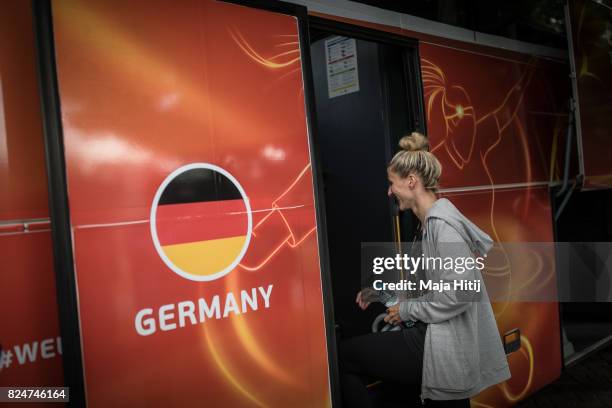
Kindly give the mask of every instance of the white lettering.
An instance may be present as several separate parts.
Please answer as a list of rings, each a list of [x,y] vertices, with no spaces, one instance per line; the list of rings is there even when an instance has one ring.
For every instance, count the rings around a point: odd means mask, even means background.
[[[213,314],[217,320],[220,318],[220,306],[219,295],[214,295],[210,308],[208,305],[205,300],[206,299],[200,298],[199,301],[199,319],[200,323],[203,323],[205,319],[204,316],[210,319],[213,318]]]
[[[382,284],[383,286],[383,284],[382,280],[375,280],[373,283],[373,288],[380,291],[384,290]]]
[[[143,316],[148,315],[152,315],[154,310],[150,308],[146,308],[139,311],[135,318],[135,326],[138,334],[142,336],[146,336],[152,334],[156,331],[155,319],[151,317],[147,317],[146,319],[143,319]]]
[[[251,291],[251,295],[245,290],[241,291],[242,313],[246,313],[247,311],[247,302],[251,309],[251,310],[255,310],[254,311],[258,309],[257,298],[257,292],[256,288],[252,288]]]
[[[253,288],[240,291],[240,304],[237,299],[238,293],[228,292],[225,296],[223,308],[223,313],[221,313],[221,299],[219,295],[213,296],[209,302],[203,298],[197,299],[197,304],[193,301],[187,300],[172,304],[163,305],[157,310],[150,308],[144,308],[136,313],[134,321],[136,332],[142,336],[147,336],[155,333],[158,329],[162,331],[169,331],[189,325],[203,324],[206,319],[218,319],[225,318],[232,314],[238,315],[250,311],[257,311],[262,303],[259,299],[263,300],[263,306],[269,309],[273,284],[264,287]],[[51,355],[53,348],[45,343],[41,345],[44,349],[43,353]],[[61,354],[61,345],[58,337],[57,351]],[[26,352],[32,352],[24,346],[24,360]]]
[[[196,324],[195,310],[195,306],[193,302],[189,301],[185,301],[178,303],[178,307],[179,327],[185,327],[185,318],[188,317],[192,325]]]
[[[167,321],[173,319],[175,315],[172,312],[175,306],[174,304],[167,304],[169,305],[164,305],[160,307],[159,312],[159,326],[162,331],[167,331],[176,329],[176,323],[167,323]]]
[[[34,341],[36,342],[23,344],[21,347],[17,345],[14,346],[14,350],[18,360],[19,364],[23,364],[26,363],[26,357],[29,362],[33,362],[36,360],[38,348],[38,341]]]
[[[228,293],[226,299],[226,301],[223,316],[224,318],[228,316],[231,311],[235,314],[240,314],[240,311],[237,304],[233,294],[232,293]]]
[[[385,258],[379,257],[375,257],[373,260],[373,273],[378,274],[380,274],[384,272],[384,268],[382,266],[384,259]]]
[[[52,338],[48,338],[50,339],[46,339],[41,342],[41,356],[43,359],[47,359],[52,358],[56,356],[56,354],[54,350],[54,339]]]
[[[261,287],[258,288],[261,294],[264,299],[264,306],[265,308],[269,308],[270,306],[269,302],[273,286],[271,283],[268,287],[267,291],[264,292],[263,288]]]
[[[422,258],[418,257],[420,258],[411,257],[410,260],[412,261],[412,265],[411,274],[415,274],[416,272],[419,268]]]

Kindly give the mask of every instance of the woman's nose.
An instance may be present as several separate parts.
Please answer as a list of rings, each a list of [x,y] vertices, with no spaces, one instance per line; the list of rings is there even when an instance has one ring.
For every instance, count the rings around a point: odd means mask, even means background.
[[[389,187],[388,190],[388,196],[391,197],[393,193],[392,194],[391,187]]]

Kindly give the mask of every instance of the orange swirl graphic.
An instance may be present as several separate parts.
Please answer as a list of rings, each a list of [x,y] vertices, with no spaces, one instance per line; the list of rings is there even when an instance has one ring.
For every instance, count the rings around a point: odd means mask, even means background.
[[[508,388],[507,381],[502,383],[498,385],[506,399],[511,402],[515,402],[520,400],[526,396],[528,392],[531,387],[533,381],[534,367],[534,353],[531,344],[526,336],[521,336],[521,345],[526,348],[521,347],[520,352],[527,358],[529,365],[529,372],[527,380],[523,388],[519,393],[513,394]]]
[[[535,64],[531,60],[526,66],[520,77],[508,91],[500,104],[483,115],[477,115],[468,92],[463,86],[449,84],[447,76],[441,68],[431,61],[423,58],[421,62],[427,120],[431,122],[434,111],[441,112],[444,123],[444,132],[439,143],[432,147],[431,152],[443,149],[448,155],[452,163],[461,171],[474,157],[475,144],[480,124],[493,120],[497,129],[497,134],[490,145],[482,148],[478,158],[491,186],[490,199],[489,223],[493,239],[500,244],[503,260],[501,265],[488,267],[482,274],[491,278],[505,278],[505,299],[496,313],[497,319],[505,314],[513,297],[519,291],[533,286],[536,281],[535,290],[549,283],[554,276],[554,271],[550,270],[548,274],[543,276],[543,262],[539,254],[534,254],[535,269],[529,279],[514,289],[512,283],[512,264],[508,252],[501,243],[501,239],[495,220],[496,189],[494,175],[487,161],[489,155],[502,142],[503,132],[512,124],[517,133],[525,164],[526,182],[532,182],[532,172],[529,147],[526,132],[518,114],[522,107],[525,91],[533,76]],[[524,334],[521,338],[521,354],[527,358],[529,366],[529,374],[526,382],[521,391],[515,394],[509,390],[507,382],[499,385],[505,400],[515,402],[526,396],[533,384],[534,354],[530,341]],[[461,146],[455,144],[455,131],[463,120],[473,121],[473,135],[465,134]],[[532,189],[527,187],[525,191],[525,197],[522,213],[524,219],[527,214]],[[448,94],[451,90],[456,95],[460,95],[464,103],[449,100]],[[473,406],[491,408],[489,405],[472,400]]]
[[[242,316],[230,316],[230,321],[237,338],[245,351],[244,356],[248,356],[267,374],[272,378],[296,389],[304,389],[306,384],[298,380],[277,363],[257,340],[246,319]],[[286,218],[282,213],[283,208],[278,205],[278,201],[284,197],[301,181],[310,174],[310,164],[307,164],[294,180],[290,184],[272,203],[269,213],[260,220],[253,228],[253,235],[256,236],[258,228],[262,226],[274,214],[280,215],[283,220],[288,232],[287,237],[258,264],[253,266],[247,266],[239,263],[239,268],[250,272],[262,270],[283,248],[295,249],[310,236],[316,229],[316,225],[309,230],[298,240],[295,233]],[[216,347],[211,334],[203,332],[207,345],[219,370],[231,385],[243,396],[259,406],[266,406],[264,402],[255,397],[252,391],[231,371],[220,350]],[[229,292],[236,291],[238,286],[237,274],[230,274],[226,279],[225,287]]]

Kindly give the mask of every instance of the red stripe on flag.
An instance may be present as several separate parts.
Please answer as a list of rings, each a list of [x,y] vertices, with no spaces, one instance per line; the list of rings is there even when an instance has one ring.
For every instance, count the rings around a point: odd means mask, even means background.
[[[160,205],[157,209],[156,223],[158,239],[162,246],[247,235],[248,219],[245,205],[243,200],[225,200],[180,204]]]

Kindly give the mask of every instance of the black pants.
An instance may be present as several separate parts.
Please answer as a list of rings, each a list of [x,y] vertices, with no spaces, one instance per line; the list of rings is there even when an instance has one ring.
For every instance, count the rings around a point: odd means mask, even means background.
[[[343,406],[347,408],[373,408],[367,388],[368,382],[382,380],[393,393],[420,395],[423,354],[426,325],[417,323],[417,326],[400,331],[367,334],[342,341],[339,349],[341,381]],[[426,406],[437,407],[452,407],[461,408],[470,406],[468,399],[453,401],[426,401]]]

